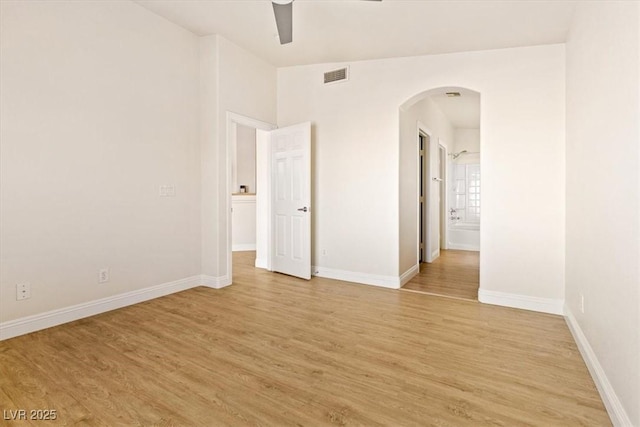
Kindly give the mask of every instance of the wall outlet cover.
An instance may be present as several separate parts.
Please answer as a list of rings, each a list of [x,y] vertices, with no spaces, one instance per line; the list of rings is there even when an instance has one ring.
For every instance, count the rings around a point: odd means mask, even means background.
[[[21,283],[16,285],[16,300],[18,301],[30,298],[31,294],[30,283],[26,283]]]

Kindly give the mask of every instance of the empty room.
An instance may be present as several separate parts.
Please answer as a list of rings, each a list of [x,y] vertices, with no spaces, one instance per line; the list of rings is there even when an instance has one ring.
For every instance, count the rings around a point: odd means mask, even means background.
[[[640,426],[640,2],[634,1],[184,0],[0,0],[0,406],[3,425],[206,426],[264,425],[515,426]]]

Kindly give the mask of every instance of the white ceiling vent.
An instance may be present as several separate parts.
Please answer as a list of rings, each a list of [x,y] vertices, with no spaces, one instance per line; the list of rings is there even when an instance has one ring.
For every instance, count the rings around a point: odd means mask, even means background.
[[[324,83],[326,84],[339,82],[348,80],[348,67],[347,67],[327,72],[324,73]]]

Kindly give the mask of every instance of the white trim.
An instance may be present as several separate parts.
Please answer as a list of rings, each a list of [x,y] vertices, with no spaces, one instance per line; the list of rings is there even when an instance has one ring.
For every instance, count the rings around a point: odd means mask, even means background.
[[[344,281],[393,289],[400,289],[400,277],[375,275],[364,273],[341,270],[312,266],[313,275],[319,277]]]
[[[232,121],[227,123],[230,125],[227,131],[229,142],[229,146],[228,159],[231,165],[231,182],[230,186],[232,195],[232,200],[235,198],[233,194],[239,191],[237,184],[237,170],[232,166],[237,164],[237,129],[238,123]]]
[[[417,138],[416,142],[417,162],[417,192],[416,196],[418,199],[417,207],[418,215],[416,219],[417,233],[416,232],[417,240],[416,244],[417,250],[417,256],[416,260],[420,261],[420,238],[424,237],[424,251],[425,257],[424,262],[433,262],[433,255],[431,251],[431,192],[430,188],[431,178],[431,142],[434,137],[434,132],[421,122],[417,120]],[[424,206],[426,211],[424,220],[426,224],[424,224],[425,235],[420,237],[420,221],[422,214],[419,201],[421,184],[428,188],[425,197]],[[423,149],[425,153],[423,160],[427,160],[424,166],[422,177],[420,173],[421,164],[420,160],[420,147],[419,143],[421,133],[429,138]],[[420,181],[424,179],[424,184]]]
[[[254,243],[249,243],[245,244],[233,244],[232,246],[232,250],[233,252],[240,251],[255,251],[256,249],[256,244]]]
[[[420,265],[416,264],[408,269],[407,271],[400,276],[400,284],[401,288],[403,286],[419,273],[420,269]]]
[[[217,277],[205,275],[200,275],[200,283],[204,286],[209,287],[215,289],[219,289],[223,288],[232,284],[232,281],[229,276],[225,276]]]
[[[42,313],[6,322],[0,323],[0,341],[44,329],[131,305],[153,299],[199,286],[203,283],[203,276],[198,275],[187,278],[104,298]]]
[[[232,203],[239,204],[255,204],[256,202],[257,195],[255,194],[250,194],[244,195],[242,193],[238,194],[232,194]]]
[[[441,162],[441,166],[443,170],[441,185],[440,222],[440,241],[441,249],[445,250],[449,249],[448,234],[448,215],[447,215],[449,203],[448,193],[449,191],[449,177],[448,144],[440,138],[438,138],[439,147],[444,151],[444,158]]]
[[[403,288],[399,289],[404,292],[409,292],[418,294],[423,295],[427,295],[436,297],[441,298],[455,299],[455,300],[475,303],[479,302],[475,299],[474,299],[459,297],[452,296],[441,294],[419,290],[408,289],[403,287]]]
[[[449,249],[458,250],[474,251],[479,252],[480,250],[479,246],[475,245],[460,244],[449,242],[448,241],[448,245]]]
[[[623,406],[608,379],[604,370],[600,364],[596,355],[568,306],[565,306],[565,320],[577,344],[579,350],[592,377],[614,426],[631,426],[633,425]]]
[[[256,185],[262,189],[256,195],[256,256],[260,261],[259,267],[271,270],[271,255],[270,251],[271,245],[271,175],[270,167],[271,139],[271,131],[256,129]]]
[[[478,295],[478,301],[482,303],[497,305],[534,311],[552,314],[563,315],[564,311],[564,299],[555,299],[535,297],[523,295],[484,290],[479,288]]]

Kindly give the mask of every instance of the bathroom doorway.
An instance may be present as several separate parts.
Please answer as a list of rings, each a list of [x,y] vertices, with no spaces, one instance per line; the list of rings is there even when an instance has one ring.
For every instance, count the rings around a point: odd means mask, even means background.
[[[429,133],[421,129],[418,136],[419,166],[419,203],[419,225],[418,229],[419,233],[419,245],[418,250],[420,263],[425,262],[430,258],[428,254],[428,221],[429,221],[427,197],[431,195],[427,193],[428,185],[428,156],[427,154],[430,141]]]
[[[402,289],[412,291],[473,300],[477,300],[479,284],[479,265],[481,202],[480,169],[480,93],[462,88],[442,88],[427,92],[411,99],[411,104],[401,109],[401,139],[408,134],[408,120],[416,120],[417,125],[417,168],[416,172],[418,216],[417,221],[417,274],[406,282]],[[408,182],[404,176],[401,182]],[[401,205],[410,205],[401,201]]]
[[[418,258],[420,263],[425,262],[429,263],[438,258],[441,248],[446,248],[444,234],[446,230],[446,226],[444,213],[446,209],[445,204],[446,194],[445,178],[446,174],[446,150],[443,145],[432,137],[433,131],[423,124],[418,123],[418,165],[419,176],[418,180],[419,232]]]

